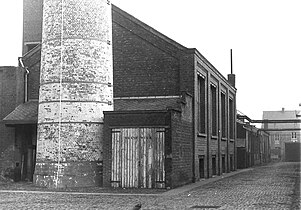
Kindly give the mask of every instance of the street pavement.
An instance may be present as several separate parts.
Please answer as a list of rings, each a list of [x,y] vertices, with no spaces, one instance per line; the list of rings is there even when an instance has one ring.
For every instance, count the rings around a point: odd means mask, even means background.
[[[8,185],[0,184],[0,209],[104,209],[134,209],[135,205],[141,204],[141,209],[209,209],[277,209],[281,210],[288,209],[300,209],[300,163],[288,162],[279,162],[244,170],[240,170],[213,178],[199,181],[190,185],[167,191],[153,190],[119,191],[99,189],[74,190],[56,191],[36,188],[29,184]]]

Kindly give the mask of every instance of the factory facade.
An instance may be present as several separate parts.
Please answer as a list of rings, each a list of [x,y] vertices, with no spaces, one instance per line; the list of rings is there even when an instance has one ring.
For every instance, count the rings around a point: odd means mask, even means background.
[[[50,1],[24,0],[23,56],[19,59],[20,67],[9,69],[5,68],[3,78],[9,78],[8,72],[14,74],[19,85],[12,91],[19,92],[10,100],[15,102],[0,116],[3,120],[1,126],[1,161],[1,171],[11,171],[18,180],[31,180],[37,185],[49,187],[70,187],[93,186],[156,188],[175,187],[236,170],[236,99],[235,76],[231,74],[227,80],[197,49],[187,48],[169,38],[107,1],[82,1],[81,3],[73,1]],[[3,96],[9,88],[0,90]],[[89,11],[88,18],[83,16]],[[5,84],[11,83],[7,79]]]

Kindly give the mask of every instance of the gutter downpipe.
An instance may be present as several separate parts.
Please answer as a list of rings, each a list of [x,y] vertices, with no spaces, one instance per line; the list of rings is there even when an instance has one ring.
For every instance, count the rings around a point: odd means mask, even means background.
[[[21,66],[21,67],[25,69],[25,73],[24,82],[25,83],[24,86],[24,102],[27,102],[28,100],[28,79],[29,71],[27,67],[25,67],[23,62],[22,57],[18,57],[20,58],[18,59]]]

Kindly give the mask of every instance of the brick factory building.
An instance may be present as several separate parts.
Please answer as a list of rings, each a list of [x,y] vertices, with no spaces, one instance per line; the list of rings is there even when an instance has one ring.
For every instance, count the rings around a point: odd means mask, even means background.
[[[270,135],[267,131],[261,130],[255,126],[250,124],[249,122],[245,122],[245,120],[237,120],[237,139],[236,143],[237,153],[237,168],[239,169],[246,168],[261,164],[270,162],[271,158],[271,149],[270,143],[271,145]]]
[[[187,48],[169,38],[113,5],[104,0],[101,6],[93,0],[88,4],[69,1],[63,6],[59,1],[44,1],[44,9],[40,0],[24,0],[23,56],[20,60],[20,67],[11,69],[5,68],[0,72],[8,78],[8,74],[21,75],[14,81],[21,84],[12,91],[20,93],[12,98],[10,108],[0,113],[5,127],[1,125],[1,159],[0,171],[16,171],[20,180],[33,180],[37,185],[51,187],[66,187],[99,186],[154,188],[175,187],[206,178],[236,170],[236,92],[234,75],[229,75],[229,82],[197,49]],[[91,12],[90,18],[96,18],[94,22],[87,17],[76,18],[84,7],[88,11],[107,11],[100,14]],[[111,58],[113,63],[113,83],[110,79]],[[65,17],[60,20],[61,8],[65,6]],[[70,24],[82,19],[90,24]],[[97,22],[98,14],[105,20],[106,24]],[[112,25],[112,38],[110,34],[108,20]],[[62,24],[61,31],[52,29]],[[1,97],[7,91],[1,88]],[[96,33],[87,34],[85,30]],[[94,26],[99,29],[90,31]],[[110,47],[113,53],[110,58]],[[113,94],[109,91],[113,88]]]

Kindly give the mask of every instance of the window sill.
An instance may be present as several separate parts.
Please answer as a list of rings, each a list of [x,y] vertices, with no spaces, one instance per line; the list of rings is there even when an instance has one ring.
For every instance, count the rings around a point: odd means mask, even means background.
[[[200,137],[207,137],[207,135],[203,133],[198,133],[197,136]]]
[[[227,141],[229,139],[225,137],[221,137],[223,138],[220,140],[225,141]]]
[[[218,137],[219,136],[211,136],[211,139],[216,139],[217,141]]]

